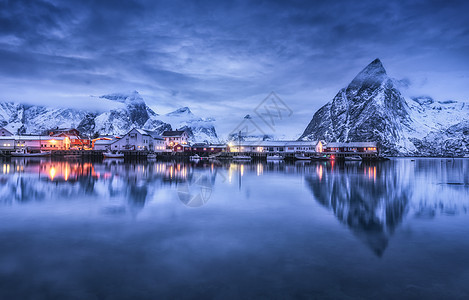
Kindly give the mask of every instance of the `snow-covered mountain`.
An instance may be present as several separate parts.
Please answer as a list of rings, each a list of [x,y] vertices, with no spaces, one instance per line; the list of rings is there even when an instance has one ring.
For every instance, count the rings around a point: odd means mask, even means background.
[[[184,130],[188,133],[189,137],[189,141],[194,142],[198,142],[219,143],[219,141],[214,125],[215,118],[203,118],[195,116],[188,107],[184,107],[164,115],[158,117],[158,119],[165,123],[170,125],[173,129]],[[151,129],[152,123],[146,122],[144,129]]]
[[[73,127],[85,134],[106,134],[123,135],[133,128],[143,128],[161,133],[166,130],[179,129],[187,129],[191,142],[219,142],[213,123],[213,119],[204,119],[194,116],[187,107],[183,108],[164,116],[160,116],[146,105],[145,101],[137,91],[127,93],[118,93],[101,96],[96,100],[105,99],[117,102],[119,107],[101,113],[90,111],[27,105],[10,102],[0,102],[0,126],[6,128],[14,133],[26,133],[39,134],[51,129]]]
[[[399,90],[395,82],[387,74],[380,60],[376,59],[361,71],[346,88],[341,89],[332,101],[323,106],[316,112],[300,138],[304,140],[324,140],[328,142],[367,141],[375,141],[379,143],[384,153],[392,155],[463,155],[469,153],[469,103],[453,101],[435,101],[429,97],[405,98]]]

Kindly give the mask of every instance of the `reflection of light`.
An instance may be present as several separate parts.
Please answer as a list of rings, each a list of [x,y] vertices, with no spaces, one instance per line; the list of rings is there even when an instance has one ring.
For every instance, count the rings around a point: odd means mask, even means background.
[[[374,181],[376,181],[376,165],[373,169],[373,175],[374,173],[373,177],[374,175]]]
[[[244,166],[243,163],[240,167],[240,171],[242,177],[244,173]]]
[[[257,168],[257,176],[261,176],[259,175],[263,174],[263,165],[260,163],[258,163]]]
[[[323,166],[321,165],[320,164],[317,168],[317,172],[319,179],[320,182],[323,176]]]
[[[52,168],[49,170],[49,176],[51,180],[52,181],[53,181],[56,174],[56,169],[54,167],[50,167]]]
[[[65,165],[64,176],[64,180],[67,181],[68,181],[69,175],[69,166],[67,165]]]
[[[6,172],[6,164],[3,164],[3,174],[7,173]]]
[[[234,167],[234,165],[232,164],[230,164],[228,172],[228,180],[230,184],[232,181],[232,171]]]

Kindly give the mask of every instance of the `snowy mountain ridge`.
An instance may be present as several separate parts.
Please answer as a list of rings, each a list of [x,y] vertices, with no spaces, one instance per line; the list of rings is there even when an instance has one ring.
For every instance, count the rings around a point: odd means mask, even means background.
[[[122,106],[100,113],[89,111],[74,109],[55,108],[42,106],[28,105],[10,102],[0,102],[0,126],[5,128],[16,134],[39,134],[55,128],[77,128],[81,133],[92,135],[97,134],[123,135],[133,128],[142,128],[158,132],[160,135],[164,130],[183,129],[188,130],[190,142],[206,142],[217,143],[218,137],[211,118],[204,119],[194,116],[188,107],[184,107],[161,117],[147,105],[137,90],[129,93],[115,93],[98,97],[114,101],[124,104]]]
[[[361,71],[346,88],[341,89],[333,99],[317,111],[301,136],[301,140],[324,140],[329,142],[374,141],[379,143],[383,152],[390,155],[464,155],[469,153],[469,103],[453,101],[435,101],[429,97],[421,97],[407,98],[403,96],[394,80],[389,77],[380,60],[376,59]]]

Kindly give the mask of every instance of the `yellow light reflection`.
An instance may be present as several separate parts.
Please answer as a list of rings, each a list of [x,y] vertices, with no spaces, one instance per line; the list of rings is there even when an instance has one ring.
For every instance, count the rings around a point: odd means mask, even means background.
[[[50,167],[52,168],[49,170],[49,176],[51,180],[52,181],[53,181],[56,174],[56,169],[54,167]]]

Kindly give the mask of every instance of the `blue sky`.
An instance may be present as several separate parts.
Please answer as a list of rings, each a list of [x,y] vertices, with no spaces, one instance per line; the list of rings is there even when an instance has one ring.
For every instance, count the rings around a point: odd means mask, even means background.
[[[111,104],[89,96],[125,91],[137,90],[158,113],[164,113],[188,105],[196,115],[216,117],[221,132],[227,131],[254,109],[271,91],[275,91],[292,110],[294,114],[276,131],[291,136],[300,134],[316,110],[334,97],[338,90],[348,84],[359,71],[378,56],[390,75],[407,83],[401,89],[408,96],[428,95],[440,100],[450,99],[467,101],[469,81],[469,1],[183,1],[86,1],[0,0],[0,100],[97,109],[105,109]]]

